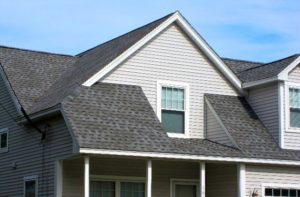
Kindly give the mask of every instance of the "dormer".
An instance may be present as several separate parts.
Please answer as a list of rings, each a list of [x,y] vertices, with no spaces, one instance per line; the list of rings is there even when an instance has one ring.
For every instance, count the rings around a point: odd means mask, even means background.
[[[280,60],[265,64],[256,62],[249,62],[226,60],[225,61],[243,82],[242,86],[247,93],[247,99],[253,109],[268,130],[281,148],[290,149],[300,149],[299,140],[300,142],[300,55],[298,54]]]

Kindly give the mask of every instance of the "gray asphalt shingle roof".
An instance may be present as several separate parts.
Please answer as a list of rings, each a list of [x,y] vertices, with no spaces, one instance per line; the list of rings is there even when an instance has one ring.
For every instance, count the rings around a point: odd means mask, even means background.
[[[245,98],[241,97],[220,95],[214,95],[208,94],[204,96],[208,99],[208,100],[216,112],[226,128],[233,138],[240,149],[244,157],[254,158],[275,159],[296,160],[300,160],[300,151],[284,150],[280,148],[267,130],[247,102]]]
[[[274,77],[276,76],[288,66],[297,58],[300,57],[299,53],[286,58],[278,60],[273,62],[267,63],[261,63],[246,61],[229,59],[223,58],[223,60],[229,67],[238,77],[243,83],[251,82],[260,80]]]
[[[27,50],[20,49],[2,46],[0,46],[0,61],[3,68],[12,87],[17,95],[19,101],[25,109],[29,110],[30,108],[37,99],[42,96],[47,89],[67,70],[71,69],[73,65],[77,58],[71,56]]]

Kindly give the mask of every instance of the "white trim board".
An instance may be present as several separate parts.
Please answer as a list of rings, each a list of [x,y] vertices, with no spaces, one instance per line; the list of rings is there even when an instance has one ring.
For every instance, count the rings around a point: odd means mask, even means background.
[[[210,47],[205,41],[198,33],[179,12],[176,12],[165,21],[132,46],[99,71],[90,78],[83,83],[84,86],[91,86],[102,78],[130,56],[139,49],[160,33],[170,25],[175,22],[180,26],[183,30],[206,55],[232,84],[236,88],[239,93],[244,94],[244,92],[242,89],[241,81],[237,77],[220,58]]]
[[[209,156],[197,155],[178,154],[166,153],[148,152],[132,151],[112,150],[102,149],[98,149],[80,148],[80,149],[79,153],[86,154],[102,155],[119,156],[143,157],[153,158],[166,159],[192,160],[199,161],[203,161],[224,162],[245,163],[262,164],[286,165],[291,166],[300,166],[300,161],[288,160],[265,159],[248,158],[234,157]]]
[[[297,58],[288,66],[282,71],[278,74],[278,79],[283,80],[287,80],[288,78],[289,73],[296,67],[300,64],[300,57]]]

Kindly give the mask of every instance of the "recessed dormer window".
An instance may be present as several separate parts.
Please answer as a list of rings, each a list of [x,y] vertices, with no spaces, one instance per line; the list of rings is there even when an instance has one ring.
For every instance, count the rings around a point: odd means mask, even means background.
[[[188,84],[178,83],[174,82],[158,81],[157,98],[157,114],[159,119],[161,120],[162,126],[166,131],[170,137],[187,137],[188,135],[188,96],[189,92]]]
[[[300,128],[300,89],[298,88],[289,88],[289,101],[290,119],[290,127],[293,128]]]

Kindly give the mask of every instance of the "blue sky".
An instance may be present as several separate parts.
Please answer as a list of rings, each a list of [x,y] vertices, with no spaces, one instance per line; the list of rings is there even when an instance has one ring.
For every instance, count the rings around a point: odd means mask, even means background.
[[[174,11],[179,10],[220,56],[265,62],[277,59],[300,52],[300,0],[218,0],[139,0],[54,0],[0,0],[0,45],[4,45],[74,55],[78,53],[163,16]]]

